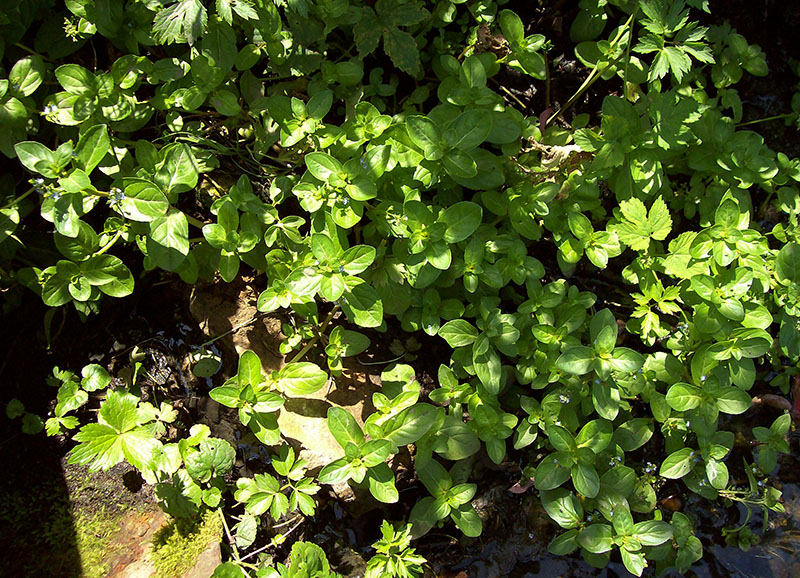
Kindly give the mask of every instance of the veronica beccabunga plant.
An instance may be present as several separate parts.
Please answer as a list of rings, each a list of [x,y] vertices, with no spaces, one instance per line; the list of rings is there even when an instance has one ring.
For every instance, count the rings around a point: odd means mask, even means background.
[[[483,454],[499,469],[516,462],[559,531],[549,546],[556,555],[576,552],[597,568],[618,557],[630,572],[685,570],[703,555],[691,516],[659,507],[664,480],[708,500],[737,500],[780,513],[779,493],[770,479],[787,447],[791,416],[777,415],[745,432],[756,449],[743,467],[730,458],[736,440],[729,417],[748,413],[754,395],[773,387],[787,396],[800,355],[800,160],[771,149],[760,134],[741,124],[743,105],[736,85],[746,74],[767,75],[764,53],[729,26],[701,26],[699,0],[582,1],[568,33],[585,80],[558,110],[534,111],[504,85],[509,69],[549,95],[554,69],[546,34],[532,34],[513,3],[498,2],[191,0],[104,3],[69,1],[51,40],[36,33],[53,18],[12,8],[0,82],[0,152],[16,160],[0,201],[0,278],[4,291],[34,291],[48,307],[74,309],[82,319],[161,274],[188,284],[258,279],[258,311],[284,319],[283,365],[267,373],[253,351],[241,352],[236,371],[209,391],[271,455],[270,470],[234,479],[235,448],[199,424],[177,424],[173,400],[143,402],[139,366],[123,380],[94,363],[77,375],[56,369],[57,400],[43,425],[50,436],[75,432],[71,461],[104,470],[124,460],[141,471],[166,511],[180,517],[225,507],[224,520],[236,520],[231,557],[214,576],[335,576],[320,548],[298,541],[284,566],[244,553],[263,531],[275,548],[287,538],[268,523],[313,516],[320,486],[347,483],[365,489],[382,504],[402,500],[391,459],[413,445],[413,468],[424,492],[400,530],[384,522],[367,575],[418,576],[424,561],[410,541],[450,522],[467,537],[479,536],[484,524],[473,504],[482,480],[471,478],[471,464]],[[336,388],[352,360],[388,338],[437,340],[437,379],[424,389],[407,363],[385,365],[370,414],[357,417],[337,406],[327,410],[327,427],[343,454],[314,473],[287,441],[277,418],[290,402]],[[113,60],[88,66],[83,54],[98,42],[114,45]],[[588,93],[598,109],[575,115],[573,108]],[[6,412],[40,426],[16,401]],[[606,96],[592,92],[598,78],[618,88]],[[733,486],[745,469],[752,481],[744,491]],[[36,51],[19,47],[36,35]]]

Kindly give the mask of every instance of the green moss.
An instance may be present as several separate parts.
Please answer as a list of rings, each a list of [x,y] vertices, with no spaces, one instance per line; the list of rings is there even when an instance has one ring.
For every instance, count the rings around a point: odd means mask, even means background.
[[[150,559],[157,571],[158,578],[172,578],[180,576],[195,565],[198,557],[211,543],[220,539],[222,532],[222,523],[217,511],[206,511],[201,518],[194,520],[177,519],[158,532],[153,541],[154,548],[150,555]]]
[[[43,484],[29,488],[15,488],[3,492],[3,506],[0,510],[0,525],[3,529],[4,551],[14,554],[0,558],[0,576],[26,575],[37,575],[48,568],[60,568],[62,577],[69,578],[80,576],[76,551],[71,510],[67,497],[58,493],[57,484]]]
[[[6,494],[0,516],[0,521],[10,548],[17,553],[15,559],[0,564],[0,575],[44,575],[54,568],[59,569],[58,574],[66,578],[101,578],[107,575],[109,569],[107,561],[116,550],[126,546],[115,543],[123,518],[131,512],[140,509],[137,505],[118,504],[89,511],[84,511],[71,502],[61,485],[54,481],[12,490]]]
[[[127,511],[118,511],[110,513],[103,508],[91,515],[79,515],[75,520],[74,530],[76,543],[80,558],[83,578],[102,578],[107,576],[109,569],[109,560],[115,551],[126,546],[115,541],[119,533],[121,520],[127,515]]]

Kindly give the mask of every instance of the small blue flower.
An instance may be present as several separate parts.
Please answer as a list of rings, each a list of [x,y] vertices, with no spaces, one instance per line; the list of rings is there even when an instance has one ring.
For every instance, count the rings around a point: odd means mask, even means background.
[[[112,207],[118,204],[126,198],[125,194],[120,188],[116,187],[112,187],[110,190],[110,194],[109,203]]]

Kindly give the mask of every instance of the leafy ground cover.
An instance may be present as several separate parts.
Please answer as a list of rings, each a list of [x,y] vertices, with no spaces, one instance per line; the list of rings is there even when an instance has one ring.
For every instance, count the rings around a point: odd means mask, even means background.
[[[142,285],[164,282],[234,284],[244,277],[259,290],[258,311],[283,321],[282,366],[268,372],[252,350],[221,360],[209,341],[193,352],[194,374],[212,385],[199,393],[230,409],[240,436],[250,436],[270,457],[256,472],[236,466],[240,450],[182,410],[187,383],[169,383],[169,361],[155,349],[138,346],[110,365],[67,358],[48,377],[54,399],[46,409],[10,399],[5,412],[25,433],[51,435],[69,444],[69,461],[102,471],[125,461],[135,467],[171,516],[195,519],[221,509],[229,553],[214,576],[335,576],[312,532],[295,532],[320,512],[328,488],[350,485],[384,506],[366,575],[419,576],[427,563],[412,541],[442,527],[474,542],[490,518],[480,506],[479,482],[497,471],[513,476],[513,491],[537,500],[556,532],[548,547],[551,555],[579,554],[592,567],[621,563],[630,573],[686,571],[704,554],[694,514],[678,502],[739,505],[742,518],[721,530],[728,542],[747,548],[756,538],[749,523],[754,512],[766,532],[771,513],[783,513],[780,476],[798,414],[800,161],[752,129],[774,122],[796,132],[800,99],[792,89],[782,111],[757,119],[739,87],[770,74],[763,50],[721,21],[705,1],[582,1],[577,9],[480,1],[395,2],[226,0],[122,3],[72,0],[62,7],[46,1],[9,5],[3,27],[0,149],[15,165],[4,178],[0,231],[4,315],[35,314],[48,346],[122,302],[138,302],[144,317],[158,313],[136,297]],[[361,422],[343,408],[327,409],[327,427],[341,449],[340,458],[313,470],[282,433],[278,417],[291,403],[341,387],[343,378],[365,359],[378,359],[381,388]],[[538,26],[559,16],[558,45]],[[413,474],[401,480],[395,474],[407,456]],[[28,305],[33,295],[47,312]]]

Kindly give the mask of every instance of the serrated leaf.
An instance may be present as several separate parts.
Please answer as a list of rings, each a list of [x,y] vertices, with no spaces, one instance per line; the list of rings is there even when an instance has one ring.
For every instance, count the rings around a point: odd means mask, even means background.
[[[242,516],[240,521],[236,526],[236,544],[238,548],[245,549],[249,547],[255,540],[257,534],[258,522],[256,518],[249,512]],[[235,570],[238,574],[239,577],[244,576],[237,566]]]
[[[187,470],[191,477],[201,482],[208,482],[212,477],[226,474],[231,471],[236,456],[236,452],[229,442],[218,438],[213,438],[202,441],[196,450],[187,455],[184,459]]]
[[[658,240],[664,240],[670,232],[672,227],[672,220],[667,205],[663,199],[659,196],[653,203],[650,208],[647,221],[650,238]]]
[[[114,391],[109,393],[98,413],[98,423],[86,424],[73,438],[81,443],[71,452],[69,462],[89,465],[92,471],[109,469],[124,460],[140,470],[146,470],[154,452],[161,445],[148,428],[137,426],[137,408],[138,398],[122,391]]]
[[[620,208],[625,220],[620,223],[615,229],[621,242],[627,245],[637,252],[647,250],[651,239],[664,240],[671,230],[672,222],[666,203],[659,197],[652,205],[649,214],[643,202],[637,198],[627,200],[620,202]]]
[[[268,474],[257,474],[252,478],[239,478],[236,482],[237,489],[234,495],[236,500],[245,504],[245,508],[248,513],[258,517],[269,510],[276,495],[280,490],[280,483],[272,476]]]
[[[160,44],[169,44],[177,42],[185,42],[192,45],[202,33],[207,23],[207,10],[199,0],[179,0],[156,13],[153,23],[152,34],[154,40]]]
[[[371,8],[367,8],[362,13],[361,19],[356,24],[354,28],[354,37],[359,54],[363,57],[375,51],[379,45],[382,33],[382,28]]]
[[[421,65],[419,57],[419,53],[416,42],[413,36],[407,32],[394,28],[390,28],[383,31],[384,50],[391,59],[395,66],[412,76],[416,76],[420,74],[421,70]]]
[[[111,378],[106,369],[98,364],[89,364],[91,365],[84,366],[81,372],[82,378],[81,383],[81,387],[88,392],[91,392],[106,388],[111,382]]]

